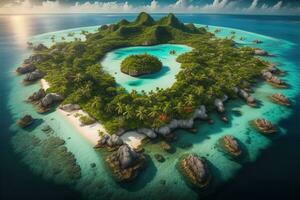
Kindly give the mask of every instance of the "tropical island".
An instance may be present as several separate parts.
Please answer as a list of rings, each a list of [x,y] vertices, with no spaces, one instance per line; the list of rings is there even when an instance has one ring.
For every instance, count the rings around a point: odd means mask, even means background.
[[[162,67],[162,65],[161,61],[157,58],[153,56],[145,54],[140,54],[142,55],[133,55],[129,56],[122,61],[121,66],[121,72],[122,72],[131,76],[139,76],[154,73],[158,72]]]
[[[268,56],[268,53],[262,50],[248,47],[237,47],[232,39],[219,39],[204,28],[198,28],[191,24],[181,23],[172,13],[156,21],[146,13],[140,13],[134,22],[130,22],[124,19],[115,24],[101,26],[96,33],[86,34],[86,40],[58,43],[50,47],[41,46],[34,48],[34,54],[24,61],[24,65],[16,70],[20,74],[26,74],[24,81],[27,84],[43,78],[52,86],[46,90],[40,90],[30,96],[28,100],[36,105],[39,112],[47,112],[54,105],[60,102],[60,108],[65,111],[82,110],[80,117],[82,124],[89,124],[99,121],[106,130],[99,132],[100,138],[95,148],[108,148],[112,153],[108,155],[106,161],[119,181],[133,180],[146,161],[141,149],[134,149],[121,139],[122,134],[129,132],[152,139],[160,136],[167,139],[172,139],[172,132],[177,128],[193,129],[195,119],[207,120],[210,124],[214,122],[208,118],[208,112],[217,111],[220,115],[222,120],[227,122],[224,104],[227,100],[241,98],[250,106],[256,107],[256,100],[251,96],[252,88],[256,82],[264,79],[275,87],[288,86],[276,76],[277,68],[270,63],[259,58],[258,56]],[[124,47],[157,45],[160,44],[181,44],[191,47],[192,51],[179,55],[176,60],[181,64],[181,70],[176,76],[176,82],[169,88],[164,89],[158,88],[154,91],[147,92],[127,91],[117,84],[113,76],[104,70],[100,62],[110,51]],[[162,64],[156,57],[145,54],[128,56],[122,63],[120,71],[131,76],[138,76],[157,72],[162,68]],[[181,168],[193,183],[201,188],[207,186],[211,178],[210,173],[204,159],[190,155],[181,160]],[[223,138],[222,145],[231,156],[239,156],[241,151],[237,142],[233,137],[228,136]],[[274,130],[272,124],[264,120],[253,125],[264,127],[260,130]],[[276,102],[288,102],[283,95],[276,95]],[[167,142],[161,147],[168,152],[171,148]],[[28,124],[23,119],[20,124]],[[158,154],[157,159],[164,160]],[[173,50],[170,55],[177,54]]]

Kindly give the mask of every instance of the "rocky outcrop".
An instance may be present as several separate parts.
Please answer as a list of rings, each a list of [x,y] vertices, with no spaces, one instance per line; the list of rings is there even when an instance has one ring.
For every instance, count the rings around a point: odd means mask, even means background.
[[[253,43],[259,44],[264,42],[263,41],[256,39],[252,41],[254,42]]]
[[[170,144],[164,141],[162,141],[160,145],[163,150],[167,152],[171,152],[172,150],[172,148]]]
[[[237,91],[238,96],[239,96],[245,100],[249,106],[254,107],[256,107],[256,100],[248,93],[244,90],[243,89],[235,88],[234,91]]]
[[[17,73],[20,74],[24,74],[32,72],[36,70],[36,67],[32,64],[28,64],[24,65],[22,67],[18,67],[16,70]]]
[[[154,131],[159,134],[165,136],[171,133],[171,130],[169,126],[168,125],[164,125],[166,126],[163,126],[159,128],[155,128]]]
[[[32,63],[43,61],[49,58],[49,55],[41,54],[35,54],[33,55],[32,55],[28,58],[24,60],[23,64],[25,65],[30,64],[34,64]]]
[[[49,49],[44,45],[42,44],[37,44],[39,45],[33,47],[33,50],[36,51],[41,51]]]
[[[265,119],[256,119],[252,121],[253,125],[255,126],[258,131],[264,134],[271,134],[277,132],[277,130],[273,124],[269,121]]]
[[[224,137],[220,139],[221,147],[230,155],[234,157],[239,157],[242,153],[240,146],[238,142],[234,137],[229,135],[225,135]]]
[[[79,108],[81,107],[77,104],[67,104],[63,105],[60,105],[59,108],[67,112],[71,112],[77,110],[81,109]]]
[[[111,135],[105,134],[104,134],[98,142],[98,144],[93,148],[102,148],[107,147],[111,149],[117,148],[118,147],[124,144],[124,143],[120,136],[114,134],[110,136]]]
[[[122,141],[121,137],[118,136],[114,134],[106,140],[108,141],[106,142],[109,147],[112,147],[119,146],[123,145],[123,139]]]
[[[261,71],[261,73],[263,78],[269,83],[273,86],[279,88],[283,88],[287,87],[287,84],[283,81],[277,77],[273,75],[273,71],[275,73],[281,73],[275,70],[277,69],[270,69],[268,68]]]
[[[258,49],[254,50],[254,55],[261,56],[269,56],[271,55],[267,52],[261,49]]]
[[[34,120],[31,115],[26,115],[17,121],[17,125],[23,128],[24,128],[32,124]]]
[[[219,113],[223,113],[225,110],[223,103],[223,101],[219,99],[215,99],[214,104],[216,108]]]
[[[141,128],[137,130],[138,133],[146,135],[147,137],[153,139],[157,137],[157,134],[151,129],[145,128]]]
[[[195,155],[189,155],[185,157],[180,161],[180,170],[189,182],[193,184],[195,186],[201,189],[208,187],[211,181],[211,174],[205,160]]]
[[[112,153],[108,156],[107,155],[106,161],[114,176],[117,180],[118,181],[129,181],[133,179],[137,176],[139,171],[141,170],[143,166],[145,161],[145,157],[143,155],[136,152],[127,145],[125,144],[118,148],[118,150]]]
[[[47,95],[46,94],[46,93],[44,89],[39,89],[38,91],[33,93],[32,95],[28,97],[28,101],[30,102],[34,102],[38,101]]]
[[[208,116],[206,112],[206,109],[204,105],[201,105],[199,108],[194,111],[193,119],[197,119],[196,118],[205,120],[209,117]]]
[[[60,95],[56,93],[51,93],[47,94],[44,98],[42,98],[40,102],[40,106],[45,108],[49,107],[54,103],[60,101],[62,101],[64,98]]]
[[[32,72],[26,74],[25,78],[22,80],[25,82],[33,82],[38,80],[39,79],[43,78],[44,74],[44,73],[38,70],[36,70]]]
[[[280,93],[275,93],[277,94],[273,94],[271,97],[271,100],[276,103],[287,106],[290,106],[290,102],[288,98],[282,94]]]

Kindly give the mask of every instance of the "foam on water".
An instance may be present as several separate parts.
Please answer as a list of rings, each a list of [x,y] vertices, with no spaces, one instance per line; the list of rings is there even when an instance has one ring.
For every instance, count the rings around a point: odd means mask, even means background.
[[[42,125],[48,124],[52,127],[56,135],[65,140],[67,149],[74,154],[81,169],[82,176],[72,185],[90,199],[100,198],[107,199],[137,198],[150,199],[169,197],[173,197],[177,199],[196,199],[199,195],[186,184],[176,167],[179,158],[186,153],[194,153],[204,157],[209,161],[213,173],[214,185],[231,178],[244,162],[255,160],[262,149],[266,148],[276,138],[267,138],[257,132],[249,125],[248,121],[259,117],[264,117],[275,123],[292,114],[290,109],[270,102],[268,96],[276,92],[281,92],[293,101],[300,90],[297,78],[297,71],[295,65],[284,58],[284,54],[293,47],[292,43],[286,41],[236,29],[209,26],[209,31],[213,31],[217,28],[222,29],[216,36],[223,37],[229,37],[234,30],[239,45],[248,45],[262,48],[277,56],[266,59],[279,64],[280,68],[288,72],[283,78],[292,86],[287,89],[273,89],[270,85],[260,84],[255,90],[254,97],[261,101],[261,106],[257,108],[251,108],[238,100],[226,104],[226,109],[230,120],[230,124],[225,124],[214,114],[210,115],[215,120],[215,125],[208,125],[203,122],[197,122],[198,131],[195,135],[182,130],[177,132],[178,141],[172,144],[176,152],[172,154],[161,151],[159,144],[150,144],[145,146],[145,150],[149,157],[146,167],[132,184],[118,184],[114,181],[104,163],[104,153],[95,151],[92,147],[62,116],[55,112],[45,115],[37,114],[32,106],[23,102],[30,94],[40,88],[37,84],[26,86],[21,85],[21,77],[12,78],[12,89],[9,102],[9,107],[15,119],[17,119],[26,113],[30,114],[34,117],[40,119],[32,129],[21,130],[14,126],[10,128],[18,130],[17,136],[12,139],[16,149],[25,141],[24,137],[34,135],[42,140],[47,137],[41,130]],[[230,160],[217,146],[218,139],[226,134],[233,134],[241,143],[246,154],[240,162]],[[41,42],[49,46],[52,44],[51,35],[60,35],[55,38],[67,37],[68,33],[73,32],[80,34],[81,30],[95,31],[98,27],[87,27],[77,29],[54,32],[33,37],[31,41],[36,44]],[[36,172],[45,176],[48,172],[41,169],[45,163],[39,163],[28,155],[37,150],[34,146],[21,154],[25,162]],[[120,62],[120,58],[134,53],[138,50],[150,52],[148,47],[139,47],[136,49],[132,48],[120,49],[110,53],[107,57],[114,61],[115,56],[119,56],[116,62]],[[123,86],[127,89],[136,88],[140,89],[147,84],[147,90],[155,88],[157,83],[152,84],[143,78],[141,82],[131,85],[125,82]],[[167,160],[163,163],[157,162],[154,158],[155,153],[162,154]],[[159,45],[155,47],[162,51],[178,46]],[[252,44],[253,39],[263,40],[263,44]],[[193,144],[189,149],[182,148],[182,144]],[[244,41],[239,41],[240,36],[247,37]],[[97,167],[91,168],[90,163],[95,163]],[[180,46],[178,51],[187,49]],[[241,116],[237,115],[235,111],[240,111]],[[281,129],[280,134],[284,134],[285,130]],[[23,57],[16,63],[21,63]],[[74,41],[74,37],[67,39]],[[115,70],[106,66],[108,70]],[[171,80],[167,84],[172,85]],[[54,174],[48,174],[50,178]]]

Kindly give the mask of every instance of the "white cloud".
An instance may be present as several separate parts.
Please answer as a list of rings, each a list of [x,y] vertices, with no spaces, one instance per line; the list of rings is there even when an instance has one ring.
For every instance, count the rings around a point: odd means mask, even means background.
[[[140,6],[135,6],[131,5],[127,2],[122,3],[118,3],[112,0],[111,2],[97,2],[92,3],[88,2],[82,3],[75,3],[74,5],[68,6],[62,4],[58,1],[60,0],[54,1],[45,0],[41,5],[33,5],[30,0],[26,0],[17,4],[11,3],[6,4],[0,8],[0,14],[29,14],[52,13],[133,13],[143,11],[155,13],[156,12],[173,12],[178,13],[182,12],[195,13],[227,13],[234,14],[238,13],[243,14],[300,14],[300,7],[291,7],[283,5],[283,1],[279,1],[275,4],[270,6],[264,3],[260,6],[258,4],[260,0],[253,0],[249,7],[243,7],[239,2],[241,1],[223,0],[213,0],[213,2],[202,6],[196,4],[196,1],[188,0],[178,0],[169,5],[159,5],[159,0],[152,0],[148,5]]]

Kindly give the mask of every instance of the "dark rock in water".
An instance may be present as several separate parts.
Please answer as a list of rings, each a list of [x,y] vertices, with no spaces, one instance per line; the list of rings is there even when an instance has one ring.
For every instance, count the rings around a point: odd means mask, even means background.
[[[95,168],[96,166],[96,164],[94,163],[92,163],[90,164],[91,168]]]
[[[120,146],[118,150],[112,153],[108,156],[107,155],[106,161],[112,172],[117,180],[118,181],[129,181],[133,179],[137,176],[139,171],[141,170],[143,166],[145,161],[145,157],[143,155],[136,152],[127,145],[125,144],[121,146]]]
[[[28,101],[33,102],[38,101],[47,95],[46,94],[46,93],[44,89],[39,89],[38,91],[33,93],[32,95],[28,97]]]
[[[20,74],[24,74],[32,72],[36,70],[36,67],[32,64],[29,64],[25,65],[21,66],[23,67],[18,67],[16,70],[16,72]]]
[[[224,137],[220,139],[221,147],[230,155],[234,157],[239,157],[242,153],[240,146],[238,142],[234,137],[229,135],[225,135]]]
[[[61,95],[54,93],[50,93],[48,94],[44,97],[41,99],[39,104],[40,108],[46,108],[50,107],[53,103],[60,101],[62,101],[64,99]]]
[[[157,161],[160,162],[164,162],[165,160],[165,159],[162,155],[158,154],[155,154],[154,156]]]
[[[168,152],[170,152],[172,149],[171,145],[164,141],[162,141],[161,144],[160,143],[162,149]]]
[[[273,124],[269,121],[265,119],[256,119],[252,121],[252,123],[256,128],[259,132],[267,135],[272,134],[276,132],[277,132],[277,130]]]
[[[180,162],[180,167],[181,171],[186,178],[191,183],[195,186],[201,189],[208,187],[211,181],[211,175],[209,169],[205,160],[195,155],[190,154],[182,159]]]
[[[34,120],[31,115],[26,115],[17,121],[17,125],[18,125],[23,128],[24,128],[32,124]]]
[[[109,147],[121,146],[123,144],[123,140],[121,139],[122,138],[116,135],[114,133],[106,142]]]
[[[37,80],[43,78],[44,74],[45,73],[40,72],[42,71],[36,70],[27,74],[26,75],[24,79],[22,80],[25,82],[32,82]]]
[[[254,55],[261,56],[269,56],[271,55],[267,52],[261,49],[257,49],[254,51]]]

